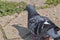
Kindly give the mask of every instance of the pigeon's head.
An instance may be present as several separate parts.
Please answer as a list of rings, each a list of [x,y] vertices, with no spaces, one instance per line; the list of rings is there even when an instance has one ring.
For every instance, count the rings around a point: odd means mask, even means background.
[[[39,15],[35,9],[35,7],[29,4],[26,6],[26,9],[28,13],[28,18],[30,18],[36,15]]]
[[[31,14],[32,12],[33,14],[36,13],[35,7],[29,4],[26,6],[26,10],[29,11],[27,12]]]
[[[26,6],[26,10],[33,10],[34,9],[35,11],[35,7],[29,4]]]

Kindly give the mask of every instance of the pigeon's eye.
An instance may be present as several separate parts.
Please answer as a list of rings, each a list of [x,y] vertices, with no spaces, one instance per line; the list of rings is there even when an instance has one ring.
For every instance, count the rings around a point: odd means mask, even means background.
[[[33,20],[30,20],[30,23],[35,23],[37,21]]]
[[[35,20],[31,20],[34,22],[35,22]]]

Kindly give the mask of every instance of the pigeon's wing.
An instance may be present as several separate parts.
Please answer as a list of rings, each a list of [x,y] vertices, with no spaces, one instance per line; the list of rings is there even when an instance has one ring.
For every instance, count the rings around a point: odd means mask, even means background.
[[[52,22],[49,18],[45,17],[42,18],[46,18],[44,19],[48,21],[49,24],[50,22],[51,26],[52,24],[54,28],[57,32],[58,30],[59,32],[60,28]]]
[[[47,21],[52,25],[53,25],[55,30],[58,31],[60,30],[60,28],[54,24],[51,20]]]

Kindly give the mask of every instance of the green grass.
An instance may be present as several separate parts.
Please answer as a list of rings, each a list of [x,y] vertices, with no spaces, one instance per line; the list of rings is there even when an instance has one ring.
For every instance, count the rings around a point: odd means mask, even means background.
[[[39,8],[43,8],[41,9],[46,8],[53,7],[58,5],[59,3],[60,5],[60,0],[46,0],[45,5],[44,5]]]
[[[4,2],[0,0],[0,16],[12,15],[13,14],[17,12],[25,11],[24,10],[26,6],[26,3],[24,2],[19,2],[21,3],[15,2],[8,2],[6,1]],[[23,7],[18,7],[18,6],[22,6]]]
[[[60,4],[60,0],[47,0],[46,3],[46,4],[50,5],[54,5],[55,6],[59,4]]]

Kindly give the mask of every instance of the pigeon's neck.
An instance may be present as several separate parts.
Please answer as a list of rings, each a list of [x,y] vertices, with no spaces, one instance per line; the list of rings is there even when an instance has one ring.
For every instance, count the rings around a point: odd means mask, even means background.
[[[32,6],[28,6],[27,9],[28,13],[33,14],[37,13],[34,7]]]
[[[33,6],[29,5],[27,7],[28,14],[29,18],[31,16],[38,15],[38,14]]]

